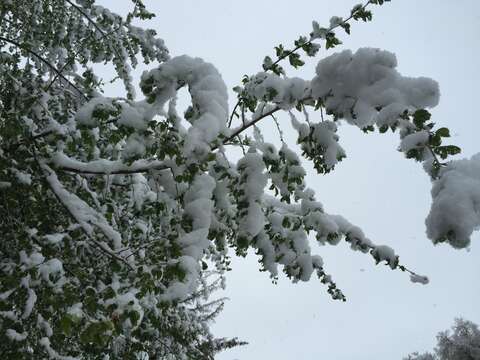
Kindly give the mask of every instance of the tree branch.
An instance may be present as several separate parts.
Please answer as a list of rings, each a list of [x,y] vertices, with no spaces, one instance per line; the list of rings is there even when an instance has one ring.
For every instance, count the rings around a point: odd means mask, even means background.
[[[312,43],[314,39],[312,39],[304,43],[297,46],[292,50],[286,52],[279,56],[277,60],[264,70],[265,72],[270,71],[280,62],[289,56],[297,51],[304,46]],[[341,22],[346,23],[352,19],[356,13],[363,10],[371,4],[371,0],[368,0],[365,4],[354,12],[351,12],[350,16]],[[229,126],[230,127],[236,109],[239,105],[241,101],[237,101],[236,105],[235,105],[230,117]],[[340,24],[337,24],[327,29],[327,33],[329,33],[340,26]]]
[[[256,124],[258,122],[264,118],[269,116],[281,109],[281,108],[277,106],[273,109],[263,114],[247,123],[243,125],[232,133],[232,134],[223,140],[222,144],[226,144],[227,143],[236,137],[240,134],[245,130]],[[215,145],[212,149],[213,150],[217,149],[219,145]]]
[[[170,167],[163,165],[153,166],[151,167],[147,166],[131,169],[127,169],[117,170],[109,172],[108,171],[90,170],[84,170],[68,167],[58,167],[57,169],[62,171],[75,173],[78,174],[106,175],[124,175],[140,173],[144,173],[148,172],[152,170],[163,170],[170,169]]]
[[[91,24],[103,35],[106,33],[96,24],[96,22],[91,19],[88,14],[87,14],[78,6],[71,1],[69,0],[65,0],[65,2],[67,2],[69,4],[76,10],[85,17],[87,21]]]
[[[293,50],[286,52],[281,56],[266,69],[264,70],[266,71],[271,70],[281,61],[297,51],[305,45],[311,44],[312,43],[314,39],[312,39],[308,41],[307,42],[297,46]],[[342,24],[346,23],[351,20],[356,13],[360,11],[362,11],[371,4],[371,0],[368,0],[362,7],[351,13],[349,17],[342,21]],[[340,24],[337,24],[327,29],[327,33],[329,33],[340,26]]]
[[[73,3],[73,2],[69,0],[64,0],[69,4],[76,10],[85,17],[88,22],[94,26],[94,27],[102,36],[103,37],[110,35],[110,33],[106,33],[103,29],[101,29],[95,21],[86,13],[78,6]],[[114,45],[113,49],[120,60],[121,56],[115,46]]]
[[[45,90],[46,92],[50,89],[54,82],[58,79],[60,75],[67,66],[73,63],[78,54],[83,50],[84,46],[81,46],[74,54],[72,58],[68,61],[60,68],[59,73],[54,76],[54,77],[48,85]],[[120,28],[119,26],[118,28],[111,31],[107,33],[102,34],[101,38],[98,40],[100,40],[119,30]]]
[[[89,240],[98,248],[103,252],[110,257],[123,263],[127,266],[132,270],[135,270],[133,266],[125,259],[117,254],[111,249],[109,247],[93,238],[85,228],[80,224],[80,227]],[[67,205],[59,195],[54,188],[48,179],[48,176],[44,173],[52,170],[47,166],[37,161],[39,166],[43,171],[45,177],[45,181],[48,186],[56,198],[72,219],[77,223],[78,223],[77,217],[72,213]]]
[[[38,59],[49,67],[54,73],[60,77],[65,81],[72,87],[86,100],[88,100],[88,99],[80,89],[68,79],[57,69],[48,61],[34,51],[25,47],[25,46],[13,40],[0,36],[0,40],[11,44],[16,46],[17,47],[26,51],[37,58]]]

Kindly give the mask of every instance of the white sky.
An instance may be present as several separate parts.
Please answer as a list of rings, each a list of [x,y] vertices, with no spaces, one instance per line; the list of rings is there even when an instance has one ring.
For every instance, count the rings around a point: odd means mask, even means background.
[[[325,267],[333,276],[348,298],[347,304],[331,300],[324,286],[313,278],[309,283],[292,284],[283,275],[277,285],[272,284],[266,273],[261,273],[254,255],[233,261],[233,271],[228,274],[228,287],[224,295],[231,298],[213,328],[217,336],[237,336],[251,344],[218,355],[219,360],[283,359],[366,360],[401,359],[410,352],[432,350],[436,333],[449,327],[458,315],[480,324],[480,257],[479,234],[474,237],[470,251],[457,251],[445,245],[435,246],[426,238],[424,222],[430,206],[430,182],[420,165],[404,158],[397,150],[398,134],[366,134],[345,124],[340,130],[341,143],[348,155],[332,174],[321,176],[309,171],[308,182],[329,213],[340,213],[361,227],[374,242],[394,247],[405,265],[430,277],[431,283],[426,286],[410,283],[406,274],[375,265],[370,256],[352,252],[345,244],[334,247],[314,248],[325,259]],[[442,95],[440,105],[432,111],[436,124],[450,128],[453,136],[450,140],[464,150],[462,156],[470,156],[479,151],[477,110],[480,73],[478,65],[480,29],[480,0],[393,0],[382,7],[373,7],[374,18],[372,23],[352,23],[352,36],[338,32],[345,45],[327,53],[366,46],[389,50],[397,55],[400,73],[409,76],[427,76],[439,81]],[[173,56],[184,54],[201,57],[218,67],[230,89],[239,83],[243,74],[254,74],[260,70],[263,56],[273,55],[273,46],[283,43],[287,47],[300,35],[309,33],[312,19],[326,26],[331,15],[345,16],[358,0],[277,0],[209,1],[179,0],[167,2],[146,0],[147,7],[158,15],[150,24],[165,41]],[[316,61],[327,54],[323,51],[299,72],[286,66],[288,75],[312,78]],[[267,140],[278,143],[278,136],[270,123],[264,127]],[[295,142],[286,117],[280,117],[287,138]],[[118,0],[101,1],[114,11],[121,12]],[[231,107],[235,99],[231,92]]]

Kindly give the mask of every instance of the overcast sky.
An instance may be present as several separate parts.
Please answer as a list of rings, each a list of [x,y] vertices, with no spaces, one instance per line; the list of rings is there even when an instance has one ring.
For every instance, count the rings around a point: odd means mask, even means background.
[[[278,285],[273,285],[267,275],[258,271],[257,258],[252,254],[246,259],[234,259],[225,294],[230,300],[213,328],[217,336],[237,336],[250,344],[218,355],[219,360],[275,359],[372,360],[400,359],[410,352],[432,350],[436,333],[451,326],[455,317],[461,316],[480,324],[480,236],[476,233],[469,251],[457,251],[446,245],[435,246],[426,238],[424,222],[430,206],[430,181],[419,164],[405,159],[397,150],[398,134],[365,134],[344,124],[339,132],[347,157],[331,175],[319,176],[310,170],[307,180],[328,212],[341,214],[361,227],[374,242],[394,247],[405,265],[430,277],[431,283],[426,286],[411,283],[406,275],[383,266],[375,266],[371,256],[352,252],[344,243],[334,247],[312,247],[325,259],[325,266],[349,300],[345,303],[331,300],[324,286],[313,278],[309,283],[293,284],[281,275]],[[349,48],[354,50],[364,46],[380,48],[394,52],[397,56],[400,73],[409,76],[427,76],[439,81],[442,95],[439,106],[433,110],[434,121],[440,126],[448,126],[453,136],[450,140],[463,149],[462,158],[480,151],[478,109],[480,14],[480,0],[394,0],[381,7],[373,7],[375,17],[371,23],[353,23],[351,37],[339,32],[344,45],[333,51]],[[203,58],[217,66],[230,89],[239,83],[243,74],[254,74],[260,70],[263,56],[273,55],[273,46],[282,43],[288,47],[298,35],[309,34],[312,19],[327,27],[330,16],[345,16],[358,0],[272,0],[212,1],[178,0],[166,2],[150,0],[145,3],[158,17],[150,24],[165,41],[172,55],[186,54]],[[334,51],[322,52],[299,72],[288,68],[288,75],[312,79],[315,64],[320,58]],[[278,143],[278,136],[270,124],[264,124],[266,139]],[[288,139],[294,142],[286,116],[280,118]],[[118,1],[109,0],[112,10],[121,12]],[[231,107],[236,98],[231,94]]]

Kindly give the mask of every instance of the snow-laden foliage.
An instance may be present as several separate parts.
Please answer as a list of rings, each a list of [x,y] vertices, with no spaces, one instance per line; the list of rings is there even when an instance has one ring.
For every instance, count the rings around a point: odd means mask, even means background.
[[[434,350],[434,353],[427,352],[422,354],[416,352],[407,356],[404,360],[480,360],[480,331],[477,324],[460,318],[455,320],[455,324],[451,327],[451,332],[447,330],[437,334],[437,345]]]
[[[302,161],[311,161],[318,173],[327,174],[347,155],[340,143],[336,125],[343,120],[365,131],[400,130],[400,150],[408,157],[422,162],[435,183],[433,208],[427,221],[429,235],[436,242],[448,239],[453,246],[463,247],[479,221],[475,198],[478,178],[474,160],[444,164],[439,161],[460,150],[454,145],[442,145],[442,139],[449,136],[448,128],[434,130],[427,109],[439,103],[438,83],[430,79],[403,77],[396,69],[396,57],[389,52],[370,48],[335,53],[319,61],[314,79],[289,78],[279,63],[286,57],[294,68],[303,65],[299,51],[313,57],[321,45],[331,49],[340,42],[333,31],[339,27],[350,33],[350,21],[372,19],[367,5],[384,3],[378,0],[355,7],[347,19],[333,18],[329,28],[322,28],[314,21],[311,37],[300,37],[291,51],[280,45],[275,48],[278,59],[265,58],[262,73],[244,77],[241,86],[234,87],[239,99],[229,114],[227,88],[215,66],[190,56],[171,56],[153,30],[143,30],[132,23],[152,16],[139,0],[134,1],[134,9],[125,19],[89,0],[3,1],[0,5],[2,20],[0,27],[0,230],[4,240],[0,244],[0,331],[6,340],[0,344],[0,351],[8,356],[62,359],[127,358],[148,354],[150,359],[212,358],[217,351],[240,344],[236,339],[214,339],[207,325],[222,308],[223,300],[208,300],[210,293],[223,284],[223,272],[229,269],[230,250],[243,257],[253,248],[263,269],[275,280],[281,270],[293,281],[309,281],[314,275],[323,283],[334,300],[346,298],[328,273],[321,257],[311,252],[310,234],[321,244],[337,245],[343,238],[355,250],[370,254],[375,261],[409,273],[411,281],[426,284],[428,279],[406,268],[392,248],[373,243],[360,228],[339,215],[329,214],[306,183]],[[125,98],[108,97],[102,93],[103,80],[96,76],[92,68],[95,63],[111,64],[127,89]],[[289,114],[301,154],[283,140],[281,129],[274,114],[283,111]],[[275,122],[280,130],[281,147],[265,142],[256,124],[262,120]],[[140,78],[141,97],[136,97],[130,70],[140,61],[154,64]],[[177,92],[186,87],[192,103],[182,115],[176,109]],[[233,162],[230,148],[241,147],[244,156]]]
[[[432,191],[432,196],[433,200],[431,210],[426,220],[428,236],[435,242],[448,241],[453,247],[460,248],[464,248],[470,244],[470,238],[474,230],[480,227],[480,154],[476,154],[470,159],[464,159],[450,162],[447,166],[442,169],[441,176],[434,184]]]

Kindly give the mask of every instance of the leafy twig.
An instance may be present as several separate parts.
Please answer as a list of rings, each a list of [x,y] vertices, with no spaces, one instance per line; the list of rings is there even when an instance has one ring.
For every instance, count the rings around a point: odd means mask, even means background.
[[[16,46],[17,47],[26,51],[35,57],[48,66],[51,70],[65,81],[72,87],[86,100],[88,100],[88,99],[84,93],[74,84],[69,80],[54,66],[47,60],[45,59],[40,55],[34,51],[17,42],[14,40],[8,39],[4,37],[0,36],[0,40],[11,44]]]

